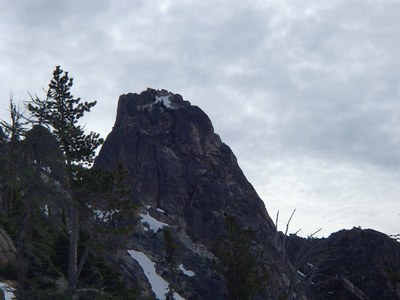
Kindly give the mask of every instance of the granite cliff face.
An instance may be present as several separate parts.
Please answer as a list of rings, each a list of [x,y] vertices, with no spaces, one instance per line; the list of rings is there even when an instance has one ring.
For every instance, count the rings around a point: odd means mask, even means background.
[[[141,209],[140,217],[142,225],[131,242],[131,247],[152,257],[161,274],[167,270],[161,268],[165,261],[162,230],[152,230],[149,218],[154,218],[167,225],[178,245],[179,253],[178,262],[194,271],[197,276],[177,278],[174,283],[175,289],[181,292],[184,297],[191,299],[224,299],[225,285],[223,278],[213,270],[211,262],[215,258],[212,252],[212,248],[223,233],[224,215],[234,216],[242,227],[254,230],[256,234],[254,248],[262,250],[265,256],[263,262],[267,267],[271,282],[265,287],[272,299],[284,294],[287,284],[285,272],[289,272],[288,264],[277,251],[275,227],[268,214],[264,204],[243,174],[231,149],[215,134],[210,120],[201,109],[183,100],[181,96],[167,92],[149,89],[141,94],[132,94],[122,95],[119,100],[117,117],[113,130],[108,136],[95,162],[95,168],[112,169],[121,163],[129,172],[129,182],[134,190],[134,196]],[[140,274],[140,268],[134,270]],[[133,264],[125,258],[126,263]]]

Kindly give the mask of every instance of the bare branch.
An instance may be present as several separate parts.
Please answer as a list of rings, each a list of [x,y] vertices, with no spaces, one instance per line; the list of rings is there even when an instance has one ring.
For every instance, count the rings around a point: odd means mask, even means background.
[[[279,211],[278,209],[276,216],[275,224],[276,228],[277,231],[278,229],[278,225],[279,215]]]
[[[313,238],[316,234],[322,230],[322,228],[319,229],[310,235],[309,234],[309,238]]]
[[[296,210],[297,209],[294,209],[286,225],[285,237],[287,235],[289,228],[290,223],[294,214]]]
[[[294,234],[295,235],[296,235],[303,229],[301,228],[297,230]]]

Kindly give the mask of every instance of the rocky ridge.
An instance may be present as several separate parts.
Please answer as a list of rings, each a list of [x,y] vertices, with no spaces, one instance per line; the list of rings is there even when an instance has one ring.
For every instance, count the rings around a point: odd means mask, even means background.
[[[301,279],[311,279],[314,283],[308,286],[306,293],[309,298],[324,299],[400,299],[400,243],[384,234],[371,229],[354,228],[350,230],[342,230],[332,234],[327,238],[320,238],[306,239],[293,235],[289,235],[287,243],[287,255],[293,265],[297,266]],[[300,257],[307,257],[302,263],[298,264]]]

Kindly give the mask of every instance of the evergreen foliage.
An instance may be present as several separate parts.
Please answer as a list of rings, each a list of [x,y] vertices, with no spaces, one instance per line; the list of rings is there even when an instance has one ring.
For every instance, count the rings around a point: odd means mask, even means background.
[[[214,252],[221,261],[223,265],[221,272],[225,278],[227,283],[227,299],[251,299],[264,289],[267,279],[267,273],[264,267],[260,265],[261,259],[260,254],[254,249],[252,249],[252,242],[255,237],[254,231],[249,228],[245,229],[241,228],[234,216],[226,215],[224,222],[225,235],[217,242],[214,248]]]
[[[77,294],[76,287],[80,288],[79,299],[85,299],[86,290],[90,291],[87,299],[132,299],[138,293],[126,289],[120,281],[120,273],[108,265],[105,259],[107,253],[104,249],[115,249],[126,233],[130,231],[132,223],[126,220],[131,219],[134,208],[130,198],[130,188],[125,182],[126,172],[120,167],[112,172],[87,168],[93,163],[96,148],[104,142],[94,131],[86,134],[84,128],[77,123],[97,102],[81,102],[79,98],[74,98],[70,91],[74,80],[57,65],[54,71],[45,100],[35,96],[26,105],[32,116],[26,119],[11,99],[10,104],[10,122],[1,120],[0,143],[0,221],[14,239],[17,250],[17,260],[0,269],[2,273],[10,271],[18,281],[17,291],[19,299],[69,299]],[[68,277],[68,294],[56,281]],[[85,280],[78,281],[81,271],[85,274]],[[27,132],[28,125],[33,129]]]
[[[76,172],[73,187],[76,198],[80,204],[79,209],[81,215],[85,221],[81,229],[85,237],[85,248],[81,256],[77,271],[77,281],[86,261],[91,254],[103,255],[107,249],[113,249],[118,242],[132,229],[132,223],[128,221],[131,217],[135,208],[130,198],[131,194],[131,188],[125,183],[126,171],[119,167],[112,172],[96,169],[82,169]]]
[[[59,273],[58,269],[51,258],[53,254],[55,238],[57,234],[57,230],[49,220],[49,216],[46,213],[46,204],[49,199],[53,197],[61,197],[61,195],[55,192],[44,173],[42,167],[38,162],[34,163],[27,151],[21,151],[22,155],[18,160],[17,171],[18,180],[14,180],[15,188],[17,192],[11,211],[8,217],[9,231],[16,241],[17,255],[18,293],[22,299],[26,298],[25,293],[31,294],[35,291],[49,287],[49,282],[44,278],[57,277]]]
[[[19,142],[24,136],[26,132],[26,122],[24,121],[23,114],[14,102],[12,98],[10,98],[9,107],[10,123],[0,119],[0,124],[4,130],[3,137],[3,141],[8,142],[4,148],[4,153],[2,159],[2,169],[1,184],[4,190],[1,205],[2,211],[6,217],[9,216],[13,204],[17,196],[17,189],[16,185],[18,185],[17,181],[18,175],[17,173],[18,169],[18,160],[21,154]]]
[[[165,246],[165,250],[166,256],[165,254],[166,261],[170,269],[172,270],[177,267],[176,266],[175,258],[177,255],[178,250],[178,246],[174,239],[174,238],[169,228],[164,228],[163,230],[163,234]]]
[[[76,174],[93,162],[95,155],[95,150],[103,143],[103,139],[99,139],[99,134],[92,132],[85,134],[84,128],[78,124],[78,120],[96,104],[96,101],[81,103],[81,98],[76,98],[71,94],[70,90],[73,85],[73,79],[69,77],[68,72],[64,72],[59,66],[56,66],[51,80],[49,86],[46,99],[41,101],[36,97],[34,102],[28,104],[27,107],[32,114],[39,122],[51,127],[55,136],[64,155],[66,162],[67,175],[65,179],[71,204],[71,225],[68,280],[68,287],[70,292],[74,292],[81,267],[78,264],[77,249],[79,236],[79,200],[75,197],[74,184]],[[87,255],[85,251],[83,258],[83,263],[86,259]]]
[[[97,101],[81,103],[81,98],[74,98],[70,91],[73,84],[73,78],[70,78],[68,72],[64,72],[58,65],[53,73],[53,77],[49,85],[46,100],[41,100],[36,97],[34,101],[27,106],[33,117],[37,119],[39,123],[51,126],[68,163],[80,164],[87,165],[93,162],[95,155],[95,150],[103,143],[103,139],[99,138],[99,134],[92,132],[85,134],[83,127],[78,124],[78,120],[83,117],[86,112],[89,112],[92,107],[96,105]]]
[[[177,268],[176,261],[176,257],[178,254],[178,246],[173,236],[172,232],[168,228],[164,228],[163,230],[163,234],[165,247],[165,257],[167,264],[169,276],[168,280],[170,284],[170,287],[166,297],[167,300],[173,300],[174,288],[176,277]]]
[[[126,220],[130,218],[135,208],[131,200],[131,187],[125,181],[128,172],[119,166],[113,171],[108,171],[101,169],[89,169],[81,168],[76,171],[73,183],[73,189],[80,205],[80,209],[81,213],[89,223],[85,228],[89,233],[94,234],[90,229],[95,229],[95,234],[103,237],[108,234],[121,233],[129,228],[129,224]]]
[[[0,119],[0,124],[2,128],[0,131],[0,139],[4,139],[8,140],[12,143],[15,143],[22,139],[22,138],[26,132],[26,127],[27,123],[24,119],[23,114],[20,109],[15,103],[11,96],[9,104],[10,123]]]

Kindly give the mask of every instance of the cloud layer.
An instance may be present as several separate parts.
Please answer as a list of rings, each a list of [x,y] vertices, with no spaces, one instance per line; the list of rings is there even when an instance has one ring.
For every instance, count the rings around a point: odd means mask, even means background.
[[[38,2],[5,0],[0,3],[0,74],[0,118],[5,118],[10,91],[16,100],[28,99],[26,91],[42,95],[49,81],[54,66],[59,64],[75,78],[74,93],[86,100],[97,99],[98,103],[86,120],[88,128],[106,135],[113,125],[118,95],[129,92],[140,92],[148,87],[163,88],[179,94],[200,107],[209,115],[222,139],[233,148],[244,171],[263,199],[272,218],[280,209],[282,224],[295,207],[297,211],[293,224],[293,232],[302,227],[305,235],[321,227],[325,235],[333,231],[354,226],[372,227],[390,234],[397,233],[400,219],[400,190],[397,186],[400,179],[400,102],[399,73],[400,33],[399,2],[394,0],[272,1],[251,0],[196,1],[182,0],[144,1],[81,1],[58,2],[47,0]]]

